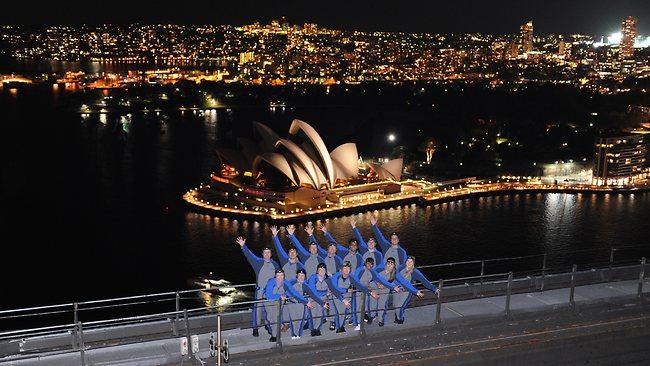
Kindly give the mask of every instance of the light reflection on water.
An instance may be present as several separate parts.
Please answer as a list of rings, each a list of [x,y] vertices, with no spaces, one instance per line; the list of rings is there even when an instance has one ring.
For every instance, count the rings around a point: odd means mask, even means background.
[[[648,232],[647,220],[650,213],[650,194],[638,194],[633,198],[627,195],[565,194],[518,194],[490,197],[476,197],[424,207],[407,205],[315,221],[315,225],[325,224],[336,239],[346,243],[352,236],[349,218],[354,217],[364,237],[373,236],[370,226],[370,215],[375,214],[384,233],[398,232],[402,243],[409,253],[415,256],[419,264],[428,264],[491,258],[592,249],[600,249],[594,252],[552,257],[549,265],[565,265],[573,261],[588,263],[606,258],[610,247],[644,245]],[[272,246],[269,224],[248,220],[234,220],[187,212],[184,260],[193,271],[213,271],[220,277],[235,283],[249,283],[253,281],[252,272],[234,239],[239,235],[244,236],[252,250],[258,254],[262,246]],[[297,223],[297,235],[302,242],[306,243],[305,223]],[[289,241],[283,232],[280,239],[288,249]],[[317,231],[317,239],[324,244],[323,234]]]
[[[204,307],[214,307],[214,311],[221,312],[228,308],[232,303],[246,300],[250,298],[249,293],[246,292],[234,287],[228,287],[232,284],[230,282],[222,279],[203,278],[195,281],[194,286],[205,289],[207,291],[200,291],[200,299]]]

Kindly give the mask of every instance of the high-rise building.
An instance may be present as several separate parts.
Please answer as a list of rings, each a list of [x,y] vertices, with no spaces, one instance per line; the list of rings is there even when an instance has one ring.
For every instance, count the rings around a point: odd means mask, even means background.
[[[527,54],[533,50],[533,24],[532,20],[520,26],[520,47],[523,54]]]
[[[255,53],[251,51],[247,52],[241,52],[239,55],[240,58],[239,63],[241,64],[245,64],[251,62],[253,62],[255,59]]]
[[[561,40],[558,45],[558,56],[563,57],[566,51],[566,44],[564,40]]]
[[[621,28],[621,32],[622,38],[619,47],[619,59],[623,60],[626,59],[632,58],[634,51],[634,47],[636,35],[636,20],[633,16],[628,16],[623,20]]]
[[[592,183],[598,185],[626,185],[634,183],[637,179],[643,179],[647,177],[649,173],[648,168],[648,144],[644,135],[630,134],[632,135],[620,135],[597,138],[595,144],[595,152]]]

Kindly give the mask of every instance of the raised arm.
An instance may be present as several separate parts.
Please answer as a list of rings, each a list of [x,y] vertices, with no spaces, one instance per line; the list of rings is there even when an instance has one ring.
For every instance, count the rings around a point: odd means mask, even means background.
[[[359,229],[355,227],[353,227],[353,233],[356,239],[359,244],[359,248],[361,253],[366,253],[364,252],[368,251],[368,247],[366,243],[361,234]]]
[[[350,250],[346,247],[340,244],[331,234],[323,224],[320,228],[324,235],[324,236],[328,243],[333,243],[336,245],[339,255],[343,258],[346,256],[349,251]]]
[[[294,234],[287,229],[287,233],[289,234],[289,239],[298,252],[298,254],[300,257],[300,261],[302,262],[306,261],[309,257],[310,256],[309,252],[302,244]]]
[[[381,248],[384,253],[389,247],[390,249],[390,243],[386,238],[377,225],[377,221],[375,217],[371,216],[371,224],[372,229],[377,241]]]
[[[240,236],[235,241],[239,244],[244,255],[252,267],[257,271],[263,264],[263,260],[262,258],[257,256],[250,251],[250,249],[246,246],[244,238]]]
[[[274,244],[279,260],[280,264],[280,266],[284,266],[287,262],[289,258],[287,253],[283,247],[279,239],[278,233],[279,233],[277,226],[273,226],[271,227],[272,235],[272,240]]]
[[[316,243],[318,250],[318,254],[322,257],[326,257],[327,255],[327,250],[322,248],[320,244],[318,242],[314,234],[314,227],[310,224],[305,227],[305,230],[308,235],[308,237],[309,243],[313,242]]]

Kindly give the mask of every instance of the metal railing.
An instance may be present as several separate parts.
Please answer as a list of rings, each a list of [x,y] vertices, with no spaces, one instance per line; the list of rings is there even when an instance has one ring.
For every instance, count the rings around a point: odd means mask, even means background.
[[[84,338],[84,333],[99,328],[164,321],[172,324],[172,331],[167,334],[163,334],[161,338],[172,338],[179,337],[183,331],[177,325],[184,324],[187,337],[190,331],[189,320],[204,315],[225,315],[248,309],[255,304],[268,304],[276,302],[271,300],[249,300],[232,302],[226,307],[219,305],[192,307],[181,307],[182,299],[196,300],[200,292],[230,289],[254,289],[255,283],[235,285],[216,286],[208,289],[193,289],[60,304],[5,310],[0,311],[0,320],[20,319],[60,314],[67,314],[72,321],[54,325],[5,331],[0,332],[0,343],[20,339],[20,340],[49,335],[66,335],[73,338],[69,348],[51,349],[47,352],[80,352],[83,361],[88,342]],[[445,263],[419,266],[422,271],[445,270],[456,267],[473,267],[479,274],[436,280],[440,293],[427,297],[436,303],[435,324],[441,323],[442,304],[454,298],[452,289],[470,286],[476,290],[473,294],[464,298],[471,298],[506,295],[504,316],[509,317],[511,313],[510,300],[512,294],[520,290],[513,289],[513,281],[527,279],[536,281],[535,286],[522,288],[527,291],[544,291],[548,289],[547,278],[554,275],[570,273],[569,282],[560,284],[571,289],[568,303],[571,310],[576,308],[574,295],[577,278],[578,265],[564,266],[548,267],[548,257],[553,256],[564,256],[577,253],[607,251],[608,256],[600,261],[580,264],[583,269],[599,269],[605,276],[602,281],[611,281],[615,279],[613,275],[617,267],[640,264],[638,279],[638,297],[642,296],[646,262],[644,257],[640,262],[629,258],[617,260],[616,253],[634,249],[649,249],[643,246],[616,247],[618,248],[582,250]],[[174,310],[132,316],[82,321],[81,316],[83,312],[165,302],[174,302]],[[488,269],[496,264],[501,264],[536,259],[541,262],[538,267],[515,271],[488,273]],[[365,324],[363,317],[368,311],[365,307],[367,293],[361,293],[363,305],[362,310],[353,309],[362,319],[359,323],[361,330],[360,335],[365,338]],[[43,351],[37,349],[20,353],[17,357],[29,357],[31,352]],[[277,336],[278,348],[282,347],[281,335],[279,330]],[[279,315],[277,320],[269,322],[271,326],[282,322]],[[235,323],[243,329],[251,326],[241,323]],[[395,306],[378,311],[396,310]],[[277,305],[280,309],[284,305],[279,301]],[[421,284],[416,284],[418,288],[425,290]],[[132,342],[127,340],[120,344]],[[186,297],[193,294],[197,297]]]

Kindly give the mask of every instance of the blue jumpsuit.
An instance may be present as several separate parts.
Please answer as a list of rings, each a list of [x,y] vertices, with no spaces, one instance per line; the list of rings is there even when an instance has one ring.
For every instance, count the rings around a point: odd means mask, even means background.
[[[407,258],[407,254],[405,250],[399,244],[394,246],[391,243],[383,234],[377,226],[378,225],[372,225],[372,229],[382,250],[384,258],[384,264],[389,257],[393,257],[396,261],[396,265],[399,266],[404,264]]]
[[[310,296],[316,303],[313,309],[310,310],[312,322],[312,330],[315,329],[320,330],[324,320],[326,317],[326,313],[324,307],[326,302],[329,301],[328,296],[328,291],[329,287],[327,281],[327,274],[322,278],[315,274],[310,276],[307,282],[307,286],[306,290],[310,292]]]
[[[394,269],[392,274],[390,274],[386,271],[384,267],[377,267],[375,271],[377,272],[378,276],[375,277],[375,281],[382,284],[385,288],[377,290],[379,294],[378,307],[378,311],[381,316],[380,322],[385,323],[386,314],[389,308],[390,308],[389,303],[390,297],[396,293],[392,290],[400,284],[397,280],[397,269]]]
[[[324,235],[328,243],[333,243],[336,245],[337,249],[337,254],[342,258],[346,256],[348,254],[349,250],[348,248],[340,244],[329,232],[325,232]]]
[[[241,249],[249,263],[252,267],[256,276],[256,286],[255,299],[260,300],[264,298],[264,291],[268,280],[275,277],[275,271],[281,267],[272,259],[267,262],[262,258],[257,256],[251,252],[246,245],[242,245]],[[264,303],[256,303],[253,305],[252,316],[252,327],[257,328],[264,320],[266,318],[264,314],[266,310]]]
[[[353,316],[353,321],[355,321],[355,326],[361,320],[358,318],[364,318],[361,314],[361,298],[362,300],[361,292],[367,293],[366,297],[365,312],[368,315],[373,318],[377,316],[378,300],[376,300],[370,295],[372,291],[379,292],[378,286],[376,285],[378,274],[374,269],[368,269],[364,266],[358,268],[352,275],[352,280],[358,290],[355,297],[356,313],[356,320]]]
[[[384,263],[382,254],[379,249],[375,247],[371,253],[369,250],[369,248],[366,242],[363,238],[358,228],[355,227],[353,230],[355,236],[359,244],[359,250],[362,255],[363,263],[361,264],[365,263],[366,258],[370,257],[374,259],[374,264],[378,266]]]
[[[328,278],[327,282],[333,297],[332,303],[336,312],[335,321],[337,330],[345,324],[346,317],[350,315],[353,308],[353,293],[350,291],[352,284],[351,276],[344,278],[340,272],[336,272],[333,276]],[[347,300],[351,302],[351,307],[349,308],[345,307],[343,300]]]
[[[317,265],[324,262],[323,257],[318,254],[312,254],[306,249],[304,247],[296,237],[295,235],[289,235],[290,240],[296,249],[298,253],[300,260],[304,266],[306,271],[306,277],[308,278],[316,273]]]
[[[280,264],[285,274],[285,279],[294,279],[298,270],[301,269],[306,270],[303,264],[301,264],[297,257],[295,262],[291,262],[288,253],[284,249],[278,237],[279,236],[273,236],[273,240]]]
[[[412,298],[412,296],[417,294],[417,289],[412,285],[413,281],[418,281],[422,283],[424,287],[433,292],[436,292],[437,286],[433,285],[416,267],[409,271],[408,272],[405,266],[401,266],[397,272],[396,278],[399,284],[409,292],[402,291],[393,295],[394,307],[399,308],[396,312],[398,320],[404,320],[404,314],[406,309]]]
[[[296,292],[290,281],[284,280],[278,285],[275,278],[270,279],[265,287],[265,296],[268,301],[265,305],[267,309],[267,322],[271,324],[272,336],[278,337],[279,327],[277,326],[285,320],[291,321],[291,305],[297,305],[301,307],[308,302],[301,293]],[[280,299],[283,294],[287,299],[286,304],[280,305],[278,300]],[[280,313],[280,320],[278,324],[278,313]]]

